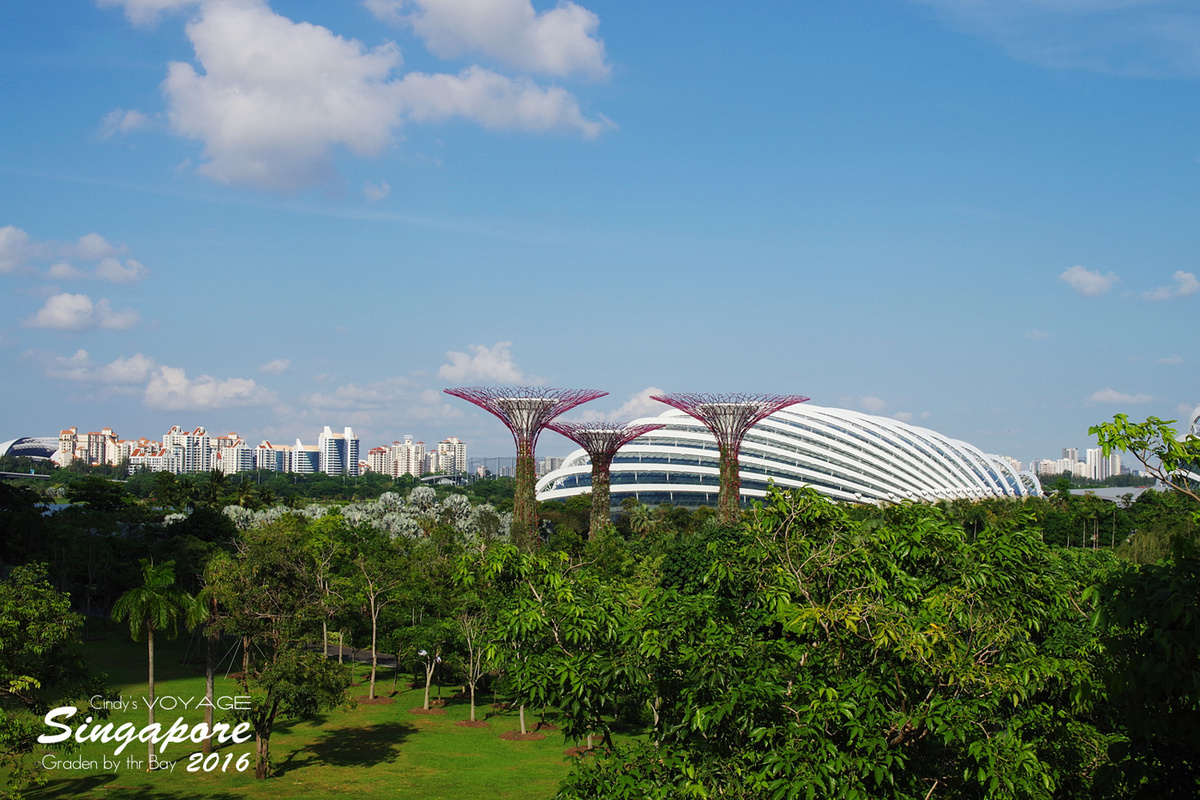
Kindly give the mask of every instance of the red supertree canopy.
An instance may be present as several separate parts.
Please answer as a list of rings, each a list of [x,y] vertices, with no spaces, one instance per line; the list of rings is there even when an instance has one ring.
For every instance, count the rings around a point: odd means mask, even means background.
[[[651,398],[681,410],[705,424],[717,440],[719,446],[732,448],[735,452],[748,430],[761,420],[780,409],[811,399],[806,396],[732,393],[714,394],[672,393]]]
[[[648,432],[664,427],[664,424],[629,424],[614,422],[553,422],[546,427],[574,441],[594,459],[600,456],[612,456],[624,445]]]
[[[607,395],[605,391],[538,387],[464,387],[444,389],[446,393],[468,401],[488,411],[498,417],[511,431],[518,448],[518,453],[525,452],[532,454],[539,434],[555,417],[583,403]]]

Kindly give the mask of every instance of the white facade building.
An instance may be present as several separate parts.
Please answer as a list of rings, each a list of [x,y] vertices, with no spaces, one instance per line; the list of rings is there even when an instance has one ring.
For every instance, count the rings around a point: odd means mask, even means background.
[[[207,472],[213,468],[213,455],[209,437],[204,427],[198,427],[191,431],[185,431],[178,426],[173,426],[163,438],[163,449],[173,453],[177,456],[180,473]]]
[[[330,426],[326,426],[318,439],[319,461],[319,470],[329,475],[346,475],[357,476],[359,469],[359,441],[350,427],[346,427],[342,433],[334,433]]]
[[[940,499],[1042,496],[1041,485],[1033,474],[1015,471],[1006,459],[984,453],[968,443],[890,418],[804,404],[790,407],[768,416],[749,431],[739,452],[742,499],[763,498],[770,481],[783,488],[809,486],[834,499],[858,502],[936,501]],[[670,503],[687,506],[715,505],[720,487],[718,452],[714,436],[697,420],[674,408],[659,416],[634,421],[666,426],[638,437],[619,451],[611,467],[611,497],[615,508],[628,496],[646,503]],[[591,464],[582,448],[569,455],[560,468],[542,478],[537,484],[538,500],[560,499],[590,491]]]

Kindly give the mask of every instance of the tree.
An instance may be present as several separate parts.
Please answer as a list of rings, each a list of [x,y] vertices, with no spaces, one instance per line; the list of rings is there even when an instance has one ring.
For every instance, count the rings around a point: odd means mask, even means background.
[[[364,600],[371,625],[371,667],[368,698],[374,701],[378,664],[378,632],[380,615],[386,607],[399,599],[397,592],[404,582],[404,567],[399,550],[393,542],[373,528],[362,526],[355,531],[355,546],[354,565],[357,571],[359,593]]]
[[[627,691],[625,680],[632,674],[621,667],[626,644],[620,637],[626,615],[624,586],[600,582],[595,574],[571,563],[565,553],[525,553],[510,545],[496,545],[485,554],[481,570],[483,580],[496,583],[509,600],[497,613],[497,631],[491,652],[510,677],[522,709],[522,734],[524,730],[524,705],[556,706],[563,712],[565,736],[588,741],[589,749],[598,733],[611,748],[611,722],[618,695]]]
[[[1200,670],[1200,560],[1193,549],[1172,559],[1122,570],[1099,587],[1100,621],[1108,654],[1104,671],[1108,686],[1107,710],[1111,725],[1122,737],[1109,747],[1112,764],[1102,772],[1102,786],[1113,796],[1136,798],[1193,798],[1200,795],[1200,689],[1196,688]]]
[[[245,645],[243,670],[237,677],[250,701],[250,709],[235,712],[235,716],[251,723],[256,739],[256,778],[264,779],[273,772],[269,745],[279,718],[310,719],[320,711],[346,702],[347,675],[339,666],[303,643],[319,629],[321,591],[313,574],[313,564],[304,551],[305,520],[291,515],[245,532],[233,556],[218,555],[209,564],[205,578],[220,608],[214,626],[224,634],[241,636]]]
[[[1200,502],[1200,494],[1195,487],[1200,478],[1200,437],[1190,435],[1180,440],[1172,426],[1174,420],[1164,420],[1151,416],[1143,423],[1132,423],[1126,414],[1116,414],[1112,422],[1090,427],[1088,433],[1096,435],[1106,457],[1115,451],[1129,452],[1145,467],[1148,473],[1172,488]]]
[[[1046,546],[1027,511],[989,518],[971,534],[934,507],[909,505],[849,512],[810,490],[790,494],[774,490],[743,519],[742,527],[709,541],[712,560],[706,579],[684,593],[669,587],[647,587],[633,603],[634,619],[622,634],[649,680],[660,714],[648,740],[632,742],[576,770],[559,797],[662,798],[682,796],[880,798],[1086,798],[1112,737],[1096,725],[1096,700],[1104,692],[1096,669],[1102,653],[1083,595],[1115,562],[1108,552],[1056,551]]]
[[[8,788],[0,796],[19,797],[22,789],[44,777],[46,772],[26,765],[25,758],[35,748],[37,735],[44,732],[44,727],[34,724],[35,715],[39,717],[49,709],[48,697],[60,705],[78,697],[109,696],[100,682],[89,678],[85,664],[74,648],[79,644],[83,618],[72,611],[69,595],[57,590],[49,583],[44,564],[15,567],[0,583],[0,761],[4,762]],[[33,714],[12,713],[14,705]]]
[[[117,621],[128,621],[134,642],[146,641],[148,650],[148,724],[153,726],[155,715],[155,663],[154,640],[155,632],[161,632],[168,638],[174,638],[180,625],[194,619],[195,600],[175,585],[174,561],[155,566],[149,559],[140,559],[144,585],[129,590],[119,597],[112,609],[112,618]],[[151,740],[148,744],[148,769],[152,769],[155,762],[154,744]]]

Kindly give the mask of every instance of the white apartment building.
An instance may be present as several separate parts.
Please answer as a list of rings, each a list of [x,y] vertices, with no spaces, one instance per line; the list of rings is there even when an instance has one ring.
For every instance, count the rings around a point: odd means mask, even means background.
[[[359,455],[359,441],[350,427],[346,427],[342,433],[334,433],[329,426],[325,426],[317,445],[320,455],[319,470],[329,475],[358,475]]]
[[[178,426],[174,426],[164,435],[163,449],[174,452],[179,460],[179,473],[207,472],[213,468],[213,453],[209,437],[204,427],[198,427],[188,433]]]
[[[321,454],[318,446],[306,446],[302,444],[301,440],[297,439],[295,445],[292,449],[292,455],[290,471],[299,474],[312,474],[320,471],[321,465]]]
[[[366,467],[368,471],[380,474],[390,474],[389,459],[389,447],[379,446],[370,449],[367,454]]]
[[[232,433],[227,437],[221,437],[215,441],[219,443],[216,447],[216,466],[226,475],[232,475],[241,472],[255,470],[255,451],[248,446],[241,438]]]
[[[438,443],[437,448],[438,460],[437,469],[431,471],[451,474],[465,472],[467,468],[467,445],[456,437],[449,437]]]
[[[291,447],[284,445],[274,445],[269,440],[265,440],[254,449],[254,469],[265,470],[276,472],[289,472],[291,467]]]

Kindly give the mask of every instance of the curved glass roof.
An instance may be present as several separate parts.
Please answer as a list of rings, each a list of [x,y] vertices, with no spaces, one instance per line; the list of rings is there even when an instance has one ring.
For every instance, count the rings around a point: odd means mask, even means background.
[[[743,501],[765,495],[769,480],[782,487],[809,486],[835,499],[856,502],[934,501],[939,499],[1041,496],[1041,485],[1032,473],[1018,472],[1003,458],[985,454],[970,444],[894,419],[807,404],[793,406],[768,416],[748,432],[740,451],[741,494]],[[615,457],[610,471],[613,506],[632,495],[643,502],[669,502],[686,506],[715,505],[719,481],[716,441],[703,424],[681,411],[670,409],[658,417],[640,419],[635,422],[666,425],[628,443]],[[538,500],[560,499],[590,491],[591,467],[585,451],[579,449],[568,456],[560,468],[544,476],[537,485]]]

